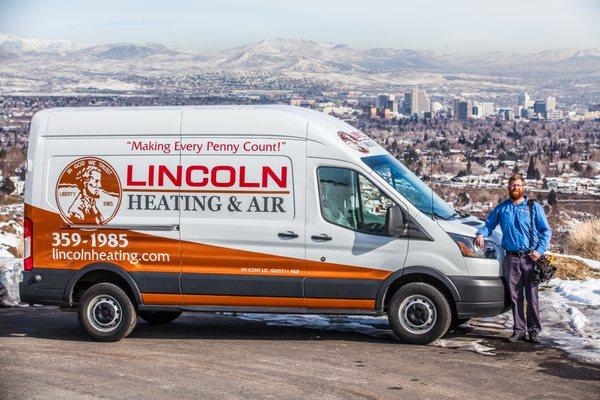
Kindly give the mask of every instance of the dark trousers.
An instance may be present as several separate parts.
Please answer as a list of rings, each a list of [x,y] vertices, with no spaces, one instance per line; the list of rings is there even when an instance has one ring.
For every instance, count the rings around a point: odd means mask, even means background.
[[[514,323],[514,333],[537,332],[541,332],[541,325],[539,317],[539,309],[538,284],[531,283],[531,275],[534,268],[534,262],[526,255],[522,257],[507,255],[504,262],[506,275],[508,279],[509,291],[512,303],[512,308]],[[525,298],[527,301],[527,313],[525,318],[524,302]]]

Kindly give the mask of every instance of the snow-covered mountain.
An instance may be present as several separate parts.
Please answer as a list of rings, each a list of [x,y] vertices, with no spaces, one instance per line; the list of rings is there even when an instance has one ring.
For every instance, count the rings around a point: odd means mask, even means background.
[[[320,72],[355,70],[365,70],[360,64],[364,59],[365,54],[348,46],[330,43],[318,43],[310,40],[300,39],[279,39],[265,40],[229,49],[209,55],[202,63],[201,67],[223,70],[241,69],[254,70],[290,70],[312,72]]]
[[[121,60],[138,59],[146,57],[159,55],[170,56],[176,56],[182,53],[168,48],[161,44],[151,42],[146,44],[116,43],[86,47],[77,51],[70,53],[69,57],[99,60]]]
[[[16,57],[28,55],[32,56],[65,55],[90,46],[88,44],[78,43],[65,40],[31,39],[27,39],[9,35],[0,34],[0,58]]]
[[[364,50],[355,49],[343,44],[313,42],[312,40],[279,38],[266,40],[208,54],[203,54],[172,49],[157,43],[136,44],[132,43],[115,43],[99,45],[89,45],[62,40],[26,39],[8,35],[0,35],[0,59],[17,61],[22,58],[31,63],[38,60],[46,65],[56,64],[77,66],[80,62],[109,63],[120,61],[131,64],[132,68],[146,64],[152,60],[158,69],[163,62],[167,69],[182,66],[195,69],[226,72],[261,71],[274,73],[290,71],[312,73],[391,72],[403,70],[454,71],[492,71],[526,69],[559,69],[563,72],[580,70],[600,69],[600,49],[572,50],[550,50],[527,54],[504,52],[481,52],[469,54],[451,54],[407,49],[379,48]]]

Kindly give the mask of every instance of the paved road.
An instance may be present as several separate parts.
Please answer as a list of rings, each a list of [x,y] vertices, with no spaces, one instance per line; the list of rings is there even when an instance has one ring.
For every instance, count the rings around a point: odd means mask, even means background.
[[[476,329],[454,332],[450,338],[484,338],[484,343],[496,349],[497,356],[487,356],[468,351],[428,346],[405,345],[386,338],[377,338],[358,332],[268,325],[262,321],[246,320],[230,315],[186,314],[170,325],[157,327],[140,322],[131,337],[117,343],[99,343],[89,341],[78,325],[76,315],[48,307],[0,309],[0,399],[224,399],[285,398],[302,399],[449,399],[458,398],[511,399],[515,398],[556,399],[598,399],[600,392],[600,367],[576,362],[559,350],[522,343],[513,345],[503,342],[498,336]]]

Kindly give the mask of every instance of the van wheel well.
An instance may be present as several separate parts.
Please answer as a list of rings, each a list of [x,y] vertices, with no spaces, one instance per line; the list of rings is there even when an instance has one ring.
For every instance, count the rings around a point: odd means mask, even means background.
[[[389,305],[394,294],[399,288],[406,284],[416,282],[428,283],[441,291],[448,301],[451,307],[453,320],[457,317],[456,312],[456,305],[452,294],[446,285],[438,279],[430,275],[417,273],[413,273],[402,276],[396,280],[389,286],[384,299],[384,312],[388,313]]]
[[[114,272],[106,270],[94,270],[83,275],[76,283],[73,288],[71,295],[71,299],[72,303],[78,303],[84,292],[92,286],[99,283],[111,283],[120,287],[129,297],[134,305],[136,304],[136,298],[130,286],[121,276]]]

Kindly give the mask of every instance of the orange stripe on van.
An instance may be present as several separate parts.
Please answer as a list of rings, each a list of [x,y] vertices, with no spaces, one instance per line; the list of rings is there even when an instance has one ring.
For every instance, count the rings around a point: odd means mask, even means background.
[[[128,271],[145,272],[171,272],[238,275],[279,276],[318,278],[361,279],[385,280],[392,272],[386,270],[307,260],[223,247],[168,238],[127,230],[117,230],[99,226],[97,231],[76,230],[83,240],[75,249],[88,251],[117,250],[139,253],[153,251],[170,254],[170,261],[150,262],[141,261],[135,265],[125,261],[107,261]],[[83,260],[58,260],[53,258],[52,234],[66,232],[66,225],[60,214],[25,204],[25,216],[33,220],[34,225],[33,234],[34,267],[77,270],[97,261]],[[127,233],[129,244],[126,249],[92,248],[90,237],[95,232],[119,234]],[[295,269],[301,271],[301,274],[281,273],[256,274],[241,271],[242,265],[245,269],[260,268],[288,271]],[[71,250],[75,248],[61,248],[61,250]]]
[[[181,294],[162,294],[146,293],[142,293],[142,299],[145,305],[184,305],[184,296]]]
[[[307,308],[312,309],[358,309],[371,310],[375,309],[375,300],[353,299],[331,299],[311,298],[307,298]]]
[[[304,308],[306,303],[305,298],[285,297],[266,297],[244,296],[201,295],[186,295],[184,295],[187,306],[188,305],[224,306],[236,306],[259,307],[293,307]]]

